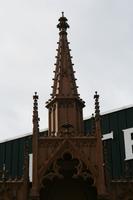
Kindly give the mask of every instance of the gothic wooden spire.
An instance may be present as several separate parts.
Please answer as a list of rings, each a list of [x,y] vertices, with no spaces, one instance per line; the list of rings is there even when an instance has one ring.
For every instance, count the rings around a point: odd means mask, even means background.
[[[57,97],[68,98],[76,98],[78,99],[83,103],[79,97],[78,90],[77,92],[76,80],[74,75],[75,71],[73,70],[73,66],[70,53],[69,44],[67,37],[67,28],[69,28],[69,26],[67,22],[67,18],[65,17],[63,12],[62,15],[59,19],[59,23],[57,26],[58,29],[59,27],[59,39],[57,52],[56,61],[56,65],[55,63],[56,68],[54,72],[55,73],[54,78],[54,82],[52,88],[53,88],[51,96],[53,96],[52,97],[48,103],[50,103],[53,99]]]
[[[61,130],[64,125],[65,124],[69,124],[73,129],[76,135],[77,134],[83,134],[83,124],[82,109],[84,106],[84,102],[79,96],[77,89],[76,80],[74,75],[75,71],[73,70],[73,66],[70,53],[69,44],[67,37],[67,30],[69,26],[67,22],[67,18],[63,15],[65,14],[63,12],[62,15],[59,19],[59,24],[58,22],[57,28],[59,28],[59,39],[57,52],[55,68],[54,75],[51,98],[46,102],[46,106],[49,110],[49,135],[53,135],[53,136],[61,134],[62,130]]]

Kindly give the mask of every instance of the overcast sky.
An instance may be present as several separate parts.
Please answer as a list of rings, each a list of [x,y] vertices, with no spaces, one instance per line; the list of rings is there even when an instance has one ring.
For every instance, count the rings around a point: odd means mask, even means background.
[[[47,110],[45,107],[45,103],[50,97],[53,74],[56,52],[58,37],[58,31],[56,27],[57,23],[62,11],[64,11],[69,23],[70,27],[68,31],[68,39],[70,43],[71,53],[73,57],[74,68],[76,72],[77,83],[81,97],[86,103],[86,107],[84,110],[84,117],[90,116],[94,109],[94,103],[93,96],[96,89],[100,95],[100,100],[101,112],[119,108],[133,103],[133,0],[54,0],[4,0],[0,2],[0,125],[0,140],[7,139],[28,133],[32,131],[32,95],[36,90],[40,96],[39,103],[40,129],[47,128]]]

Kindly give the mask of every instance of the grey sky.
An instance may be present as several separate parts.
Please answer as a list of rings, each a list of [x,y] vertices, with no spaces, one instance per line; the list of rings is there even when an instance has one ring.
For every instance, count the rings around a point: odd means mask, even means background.
[[[0,131],[0,140],[22,135],[32,131],[32,96],[35,90],[38,92],[40,97],[39,102],[40,128],[47,128],[47,111],[45,107],[45,102],[50,97],[53,74],[58,37],[58,31],[56,27],[57,21],[60,16],[63,10],[70,26],[68,32],[68,38],[72,52],[74,67],[76,71],[77,85],[79,85],[79,92],[86,103],[86,107],[84,110],[84,116],[90,116],[93,111],[94,106],[93,95],[96,89],[100,93],[100,99],[101,111],[106,111],[128,105],[133,103],[133,53],[133,1],[131,0],[67,0],[5,0],[0,2],[0,90],[1,95],[0,100],[0,120],[1,124]]]

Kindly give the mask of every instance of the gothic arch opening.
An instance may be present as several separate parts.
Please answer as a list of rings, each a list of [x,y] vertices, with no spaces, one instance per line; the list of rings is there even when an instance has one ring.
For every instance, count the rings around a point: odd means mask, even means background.
[[[71,154],[67,152],[68,153],[64,153],[62,157],[56,160],[50,167],[47,172],[44,176],[41,187],[40,192],[40,200],[46,200],[44,199],[51,200],[96,200],[97,198],[97,194],[96,189],[93,185],[94,181],[89,170],[86,167],[82,161],[75,158],[73,158]]]

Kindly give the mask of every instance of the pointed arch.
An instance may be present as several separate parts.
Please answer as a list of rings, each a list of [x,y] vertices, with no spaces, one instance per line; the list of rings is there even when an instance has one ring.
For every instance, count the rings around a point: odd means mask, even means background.
[[[44,177],[44,176],[49,169],[52,164],[59,158],[62,158],[64,153],[69,153],[73,156],[72,157],[77,159],[85,164],[86,168],[86,169],[90,171],[92,176],[94,180],[95,183],[96,175],[96,170],[95,166],[94,166],[90,163],[89,162],[86,155],[82,152],[83,153],[79,152],[79,149],[75,146],[77,145],[73,144],[71,140],[67,138],[61,143],[61,144],[55,151],[55,152],[52,157],[50,157],[48,161],[43,164],[42,167],[39,172],[39,177],[41,177],[40,180],[40,186],[42,182],[42,181]]]

